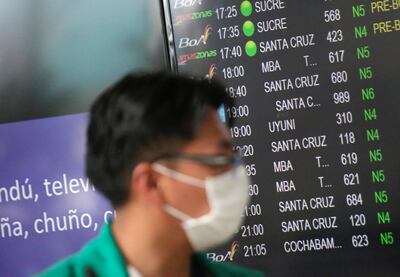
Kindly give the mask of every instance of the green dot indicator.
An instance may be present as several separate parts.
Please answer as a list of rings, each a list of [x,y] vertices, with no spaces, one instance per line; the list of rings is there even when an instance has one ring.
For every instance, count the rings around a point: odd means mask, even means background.
[[[254,24],[250,21],[248,19],[245,23],[244,21],[243,28],[243,33],[248,37],[252,36],[254,34],[255,28]]]
[[[247,42],[245,46],[245,50],[247,55],[251,57],[255,56],[257,52],[257,46],[255,42],[250,40],[250,41]]]
[[[252,12],[252,3],[251,5],[250,1],[243,1],[240,6],[240,9],[243,16],[249,16]]]

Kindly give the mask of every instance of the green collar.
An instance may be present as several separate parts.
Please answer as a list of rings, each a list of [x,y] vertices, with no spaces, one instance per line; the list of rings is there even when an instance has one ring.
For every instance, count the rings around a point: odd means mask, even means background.
[[[89,269],[94,271],[95,276],[115,276],[128,277],[127,267],[123,256],[114,239],[111,229],[111,223],[104,225],[101,229],[99,234],[97,238],[90,242],[82,251],[78,260],[82,262],[81,267],[85,271]],[[99,270],[98,272],[95,270]]]
[[[81,251],[61,261],[38,276],[71,276],[84,277],[88,276],[105,277],[115,276],[122,277],[129,277],[127,270],[127,265],[123,256],[115,240],[111,230],[111,224],[105,224],[101,229],[99,235],[84,246]],[[199,252],[193,255],[192,260],[192,273],[196,276],[202,275],[211,276],[252,276],[256,277],[263,276],[262,272],[251,271],[232,264],[211,262],[206,257],[204,253]]]
[[[106,277],[110,276],[129,277],[125,260],[115,240],[111,230],[111,222],[102,227],[97,238],[88,243],[82,250],[76,260],[82,273],[92,270],[96,277]],[[193,255],[193,257],[197,263],[199,265],[203,268],[208,270],[212,275],[219,276],[224,276],[229,268],[233,269],[234,265],[224,266],[223,264],[210,262],[204,253],[198,252]]]

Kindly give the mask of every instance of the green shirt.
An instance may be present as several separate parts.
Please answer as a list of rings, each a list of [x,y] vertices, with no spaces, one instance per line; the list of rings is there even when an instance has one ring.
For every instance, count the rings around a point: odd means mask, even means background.
[[[119,249],[113,237],[110,224],[106,224],[101,230],[99,236],[88,243],[78,252],[54,265],[38,275],[38,277],[48,277],[52,276],[63,277],[79,277],[83,276],[110,277],[129,277],[124,258]],[[255,276],[253,277],[264,276],[261,272],[249,270],[238,266],[226,263],[213,262],[209,261],[203,253],[194,254],[195,263],[199,266],[211,276]]]

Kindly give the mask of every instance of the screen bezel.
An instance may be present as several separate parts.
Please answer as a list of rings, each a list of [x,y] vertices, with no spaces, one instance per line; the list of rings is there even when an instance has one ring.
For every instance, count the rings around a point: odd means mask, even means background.
[[[170,69],[174,72],[177,73],[178,71],[176,55],[175,43],[174,38],[174,33],[172,21],[172,14],[170,8],[170,1],[168,0],[159,0],[161,8],[160,9],[162,20],[162,21],[164,32],[163,31],[165,45],[167,49],[168,58],[167,58]]]

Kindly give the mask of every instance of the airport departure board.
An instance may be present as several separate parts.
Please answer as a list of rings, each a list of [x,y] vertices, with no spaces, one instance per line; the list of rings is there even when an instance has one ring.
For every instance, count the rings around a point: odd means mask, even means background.
[[[207,253],[209,260],[226,261],[262,270],[268,276],[400,276],[399,221],[400,199],[400,70],[400,0],[369,1],[361,0],[261,0],[257,1],[211,0],[172,0],[163,2],[171,66],[179,73],[221,81],[236,102],[234,107],[225,109],[225,116],[235,118],[235,124],[230,130],[236,149],[240,151],[252,182],[248,190],[253,200],[245,209],[246,220],[238,231],[237,236],[226,245]]]

